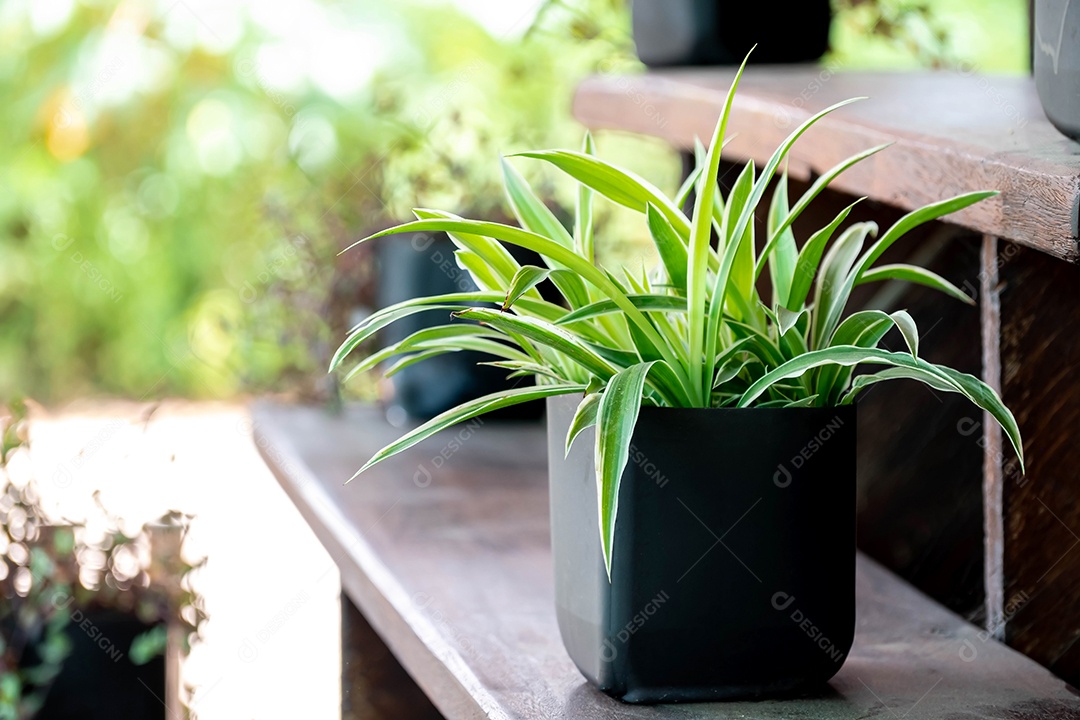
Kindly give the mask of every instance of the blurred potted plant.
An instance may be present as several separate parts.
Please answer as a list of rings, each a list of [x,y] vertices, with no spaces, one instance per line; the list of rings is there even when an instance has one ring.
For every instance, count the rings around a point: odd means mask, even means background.
[[[741,0],[632,0],[633,34],[640,60],[649,67],[684,65],[737,65],[755,43],[759,45],[754,57],[754,63],[797,63],[817,60],[828,50],[831,15],[830,0],[807,0],[785,4],[780,13],[773,4],[745,2]]]
[[[36,717],[65,718],[160,718],[162,697],[177,712],[181,698],[166,682],[167,665],[188,654],[206,617],[202,598],[191,588],[189,574],[202,563],[190,564],[182,559],[179,546],[190,517],[171,512],[130,536],[121,531],[119,521],[107,513],[96,495],[104,532],[91,532],[86,523],[57,524],[45,516],[34,482],[26,471],[12,472],[20,464],[27,469],[25,405],[13,404],[0,418],[4,446],[0,458],[0,524],[4,549],[0,560],[0,718],[18,720]]]
[[[415,313],[436,309],[479,324],[452,322],[411,336],[380,354],[440,353],[482,343],[499,368],[536,377],[537,387],[507,390],[461,405],[412,430],[374,455],[357,474],[444,428],[498,408],[538,398],[548,398],[553,547],[559,624],[567,650],[585,676],[608,694],[632,702],[689,701],[779,693],[826,681],[840,668],[854,631],[855,398],[880,380],[911,379],[966,397],[1000,422],[1023,461],[1017,422],[994,391],[978,379],[920,358],[918,330],[908,313],[868,310],[844,314],[854,286],[890,278],[921,283],[965,302],[968,297],[945,279],[917,266],[877,264],[883,253],[910,229],[996,194],[981,191],[934,203],[905,215],[878,238],[875,223],[856,223],[838,233],[851,207],[797,246],[791,225],[835,176],[884,147],[869,148],[824,173],[792,206],[788,202],[786,177],[779,178],[768,209],[758,207],[792,145],[817,120],[851,101],[839,103],[810,118],[787,138],[760,172],[749,162],[725,198],[718,190],[717,175],[730,108],[743,70],[739,68],[704,160],[672,199],[647,182],[596,158],[587,139],[584,150],[523,153],[555,165],[580,183],[573,233],[567,232],[515,173],[506,174],[507,190],[521,228],[417,210],[418,220],[377,234],[444,231],[477,260],[467,266],[481,292],[415,298],[375,314],[348,336],[333,363],[341,366],[355,346],[383,326]],[[653,274],[615,273],[595,265],[591,216],[594,192],[643,213],[662,262]],[[547,266],[518,266],[501,243],[533,248]],[[567,308],[546,301],[535,292],[537,282],[556,277]],[[887,331],[897,329],[908,347],[904,353],[878,348]],[[768,233],[757,251],[755,217],[761,212]],[[792,605],[814,625],[811,635],[791,617]],[[679,209],[692,188],[697,196],[691,218]],[[767,271],[772,297],[759,295],[757,279]],[[502,303],[499,309],[467,307],[465,300]],[[877,372],[852,376],[856,365],[882,366]]]
[[[1043,108],[1049,120],[1059,131],[1075,140],[1080,140],[1080,41],[1080,8],[1074,8],[1070,14],[1070,0],[1034,0],[1033,47],[1034,73],[1037,91]]]

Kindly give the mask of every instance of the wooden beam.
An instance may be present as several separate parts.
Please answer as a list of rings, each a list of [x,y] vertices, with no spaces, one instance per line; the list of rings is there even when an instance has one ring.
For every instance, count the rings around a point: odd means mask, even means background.
[[[1058,133],[1045,118],[1030,78],[990,77],[963,72],[909,73],[841,73],[827,67],[749,67],[734,103],[726,154],[730,159],[763,163],[799,123],[833,103],[853,97],[871,96],[822,119],[790,153],[790,175],[801,180],[819,175],[848,156],[886,142],[894,145],[846,172],[833,184],[836,189],[908,210],[964,192],[996,188],[1002,194],[949,217],[949,222],[1026,245],[1071,262],[1077,260],[1077,210],[1080,205],[1080,154],[1075,143]],[[622,130],[664,138],[680,149],[692,149],[695,138],[710,138],[734,72],[724,69],[659,71],[637,76],[601,75],[585,80],[578,89],[573,106],[574,115],[587,126]]]
[[[862,555],[857,560],[858,627],[852,652],[837,677],[818,695],[790,700],[647,706],[621,704],[589,687],[564,651],[555,617],[545,464],[545,436],[542,427],[491,422],[441,433],[376,467],[354,483],[342,485],[360,463],[401,431],[388,425],[374,408],[351,407],[342,418],[329,417],[317,409],[262,405],[254,411],[254,432],[258,449],[339,565],[344,587],[370,623],[447,718],[625,718],[629,720],[812,717],[825,720],[886,714],[997,720],[1006,716],[1043,720],[1080,716],[1080,701],[1047,671],[984,635]]]

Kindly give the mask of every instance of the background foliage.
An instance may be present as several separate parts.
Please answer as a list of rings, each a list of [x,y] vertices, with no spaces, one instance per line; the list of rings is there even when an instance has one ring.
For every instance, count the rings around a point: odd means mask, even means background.
[[[150,0],[8,0],[0,5],[0,219],[0,397],[26,393],[53,402],[80,395],[107,394],[143,399],[173,394],[208,398],[281,388],[322,395],[321,372],[355,305],[370,304],[371,257],[362,257],[335,271],[334,255],[347,241],[403,219],[412,205],[455,207],[472,216],[503,213],[496,155],[528,148],[579,145],[580,130],[569,117],[569,100],[576,81],[596,69],[635,71],[624,0],[547,0],[537,13],[534,2],[460,3],[480,10],[472,13],[434,2],[154,2]],[[1024,0],[839,0],[830,64],[841,68],[969,65],[983,71],[1024,72],[1027,61]],[[678,178],[678,159],[657,143],[607,133],[599,139],[603,154],[673,190]],[[648,240],[610,208],[599,209],[599,252],[613,264],[647,252]],[[555,203],[570,201],[549,176],[528,179]]]

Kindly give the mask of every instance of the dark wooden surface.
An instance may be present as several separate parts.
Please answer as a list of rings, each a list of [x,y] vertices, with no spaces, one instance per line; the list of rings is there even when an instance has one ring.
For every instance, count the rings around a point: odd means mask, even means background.
[[[412,676],[447,718],[861,718],[894,716],[908,718],[1080,718],[1080,704],[1061,681],[1031,661],[990,639],[860,554],[857,566],[858,620],[854,649],[843,669],[820,696],[797,700],[653,707],[621,705],[589,687],[563,651],[554,616],[543,432],[541,426],[487,424],[450,430],[389,461],[346,487],[343,483],[367,456],[399,434],[373,408],[353,407],[337,419],[311,408],[258,404],[253,410],[254,430],[259,451],[341,568],[343,588]]]
[[[342,636],[342,720],[442,720],[442,716],[397,660],[386,644],[352,601],[343,592],[341,600]]]
[[[951,222],[1033,247],[1060,258],[1077,261],[1077,210],[1080,197],[1080,146],[1058,133],[1044,117],[1030,78],[988,77],[969,72],[905,73],[844,73],[821,67],[749,67],[734,103],[727,157],[744,161],[751,158],[760,165],[801,121],[838,100],[859,96],[871,97],[826,117],[796,144],[790,156],[790,175],[802,179],[821,173],[846,157],[887,141],[896,145],[847,171],[835,183],[836,189],[908,209],[966,191],[998,189],[1002,194],[950,217]],[[733,74],[729,69],[655,71],[639,76],[599,75],[582,82],[574,100],[574,115],[592,128],[612,128],[660,137],[680,148],[692,148],[696,136],[708,142]]]
[[[980,625],[983,615],[984,589],[982,449],[979,444],[981,414],[962,395],[938,392],[914,381],[879,383],[863,393],[859,400],[858,547],[924,592],[967,619]],[[981,372],[980,309],[948,298],[926,288],[905,283],[885,283],[872,285],[873,293],[858,296],[852,309],[870,307],[890,312],[906,308],[921,329],[920,352],[927,360],[977,375]],[[981,240],[957,228],[938,224],[905,241],[896,262],[914,262],[938,273],[977,296]],[[884,339],[885,347],[902,350],[904,341],[894,330]]]
[[[1080,684],[1080,505],[1077,501],[1080,449],[1075,436],[1080,423],[1080,385],[1077,380],[1080,357],[1080,269],[1014,245],[1000,244],[996,252],[1000,314],[1000,357],[1003,398],[1014,410],[1025,437],[1026,475],[1020,476],[1011,450],[990,457],[1000,468],[1002,495],[1002,626],[1009,643],[1052,669],[1074,684]]]

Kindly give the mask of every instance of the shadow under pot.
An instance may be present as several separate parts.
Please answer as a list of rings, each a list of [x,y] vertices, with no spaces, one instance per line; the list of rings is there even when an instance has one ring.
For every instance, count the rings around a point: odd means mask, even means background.
[[[716,409],[642,408],[633,435],[629,459],[620,484],[610,583],[604,567],[599,538],[592,428],[580,435],[566,458],[563,444],[580,397],[562,396],[547,399],[551,517],[558,625],[568,653],[587,680],[612,697],[631,703],[661,703],[779,696],[819,689],[840,669],[852,644],[855,622],[855,539],[856,407]]]
[[[775,3],[738,0],[632,0],[633,35],[639,58],[649,67],[688,65],[738,65],[754,45],[758,45],[749,59],[751,64],[798,63],[817,60],[828,50],[831,9],[830,0],[802,0],[777,7]]]
[[[1062,133],[1075,140],[1080,140],[1080,6],[1068,0],[1035,0],[1033,52],[1035,82],[1041,104],[1049,120]]]

